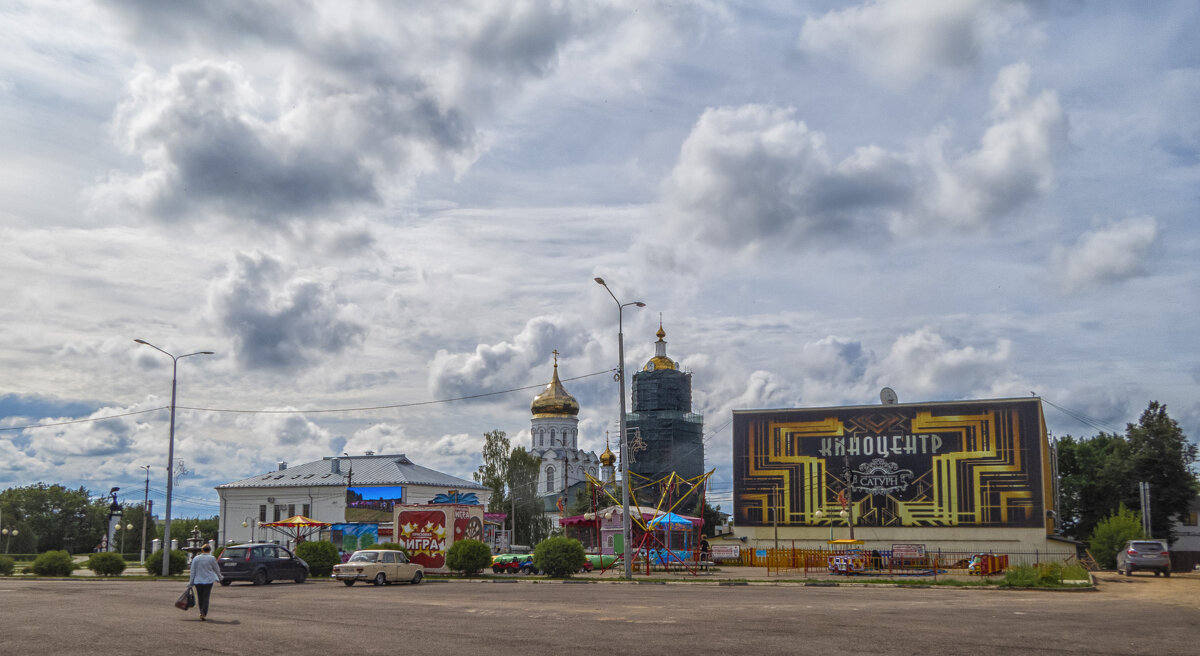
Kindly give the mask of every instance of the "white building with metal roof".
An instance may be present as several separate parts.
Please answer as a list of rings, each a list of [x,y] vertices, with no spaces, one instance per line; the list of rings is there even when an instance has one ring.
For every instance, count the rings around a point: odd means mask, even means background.
[[[257,540],[276,541],[280,536],[257,525],[299,515],[334,524],[363,520],[348,516],[348,510],[355,511],[348,499],[376,500],[383,504],[476,503],[487,506],[491,491],[482,485],[416,464],[402,454],[376,454],[367,451],[366,455],[326,457],[317,461],[291,466],[282,461],[275,470],[215,487],[220,498],[219,544]]]

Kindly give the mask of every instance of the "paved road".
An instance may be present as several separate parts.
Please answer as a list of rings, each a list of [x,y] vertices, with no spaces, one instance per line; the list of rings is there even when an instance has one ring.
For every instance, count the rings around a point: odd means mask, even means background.
[[[419,586],[343,586],[327,582],[277,583],[261,587],[239,584],[214,590],[210,621],[201,623],[195,610],[184,613],[171,606],[181,587],[180,583],[130,580],[0,580],[0,653],[49,654],[157,653],[242,654],[507,654],[559,656],[593,650],[608,654],[1023,654],[1036,653],[1194,655],[1200,644],[1200,579],[1113,578],[1096,591],[1040,592],[942,588],[837,588],[790,585],[649,584],[528,582],[428,582]],[[1153,587],[1173,593],[1159,598]]]

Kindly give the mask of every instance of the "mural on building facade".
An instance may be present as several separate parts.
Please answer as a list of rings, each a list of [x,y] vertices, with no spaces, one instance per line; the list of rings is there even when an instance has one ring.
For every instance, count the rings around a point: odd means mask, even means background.
[[[736,524],[747,526],[819,526],[843,524],[842,509],[852,513],[856,526],[954,527],[1045,527],[1045,499],[1050,498],[1045,427],[1039,398],[1026,399],[786,410],[736,411],[734,417],[734,499]]]

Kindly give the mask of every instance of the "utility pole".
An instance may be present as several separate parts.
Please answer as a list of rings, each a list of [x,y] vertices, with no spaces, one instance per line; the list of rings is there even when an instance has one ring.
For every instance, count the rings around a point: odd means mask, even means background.
[[[779,487],[776,483],[773,493],[772,521],[774,529],[774,548],[777,553],[779,548],[778,527],[779,497]]]
[[[149,514],[148,493],[150,465],[140,467],[146,470],[145,488],[144,495],[143,512],[142,535],[140,557],[140,562],[144,563],[146,555],[145,549],[146,547],[147,523],[147,515]]]
[[[1141,508],[1142,527],[1146,538],[1152,538],[1152,530],[1150,514],[1151,510],[1151,500],[1149,483],[1143,481],[1139,483],[1139,492]]]

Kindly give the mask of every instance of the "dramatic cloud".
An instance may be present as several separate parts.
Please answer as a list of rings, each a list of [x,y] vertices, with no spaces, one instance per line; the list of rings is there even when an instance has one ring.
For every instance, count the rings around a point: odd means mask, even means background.
[[[1159,236],[1158,223],[1153,217],[1132,217],[1083,234],[1071,247],[1057,247],[1052,257],[1052,265],[1057,271],[1062,289],[1072,292],[1101,285],[1117,283],[1146,273],[1146,262]]]
[[[1044,91],[1034,97],[1030,91],[1031,68],[1026,64],[1016,64],[1001,70],[992,89],[992,124],[985,133],[978,149],[950,162],[942,158],[940,147],[930,159],[933,181],[926,201],[935,220],[952,225],[976,226],[996,221],[1052,189],[1055,181],[1055,157],[1067,145],[1067,121],[1054,92]]]
[[[131,211],[164,220],[215,215],[273,225],[296,218],[322,217],[338,209],[382,202],[405,192],[422,175],[439,171],[464,172],[486,148],[488,139],[478,125],[492,116],[500,102],[515,97],[527,84],[552,76],[563,62],[590,61],[617,68],[649,54],[645,50],[613,56],[622,41],[612,36],[644,22],[670,32],[672,17],[651,11],[641,16],[621,2],[580,5],[553,2],[437,4],[415,13],[405,6],[360,2],[299,8],[282,2],[218,3],[172,11],[150,2],[119,2],[112,10],[146,52],[170,52],[188,61],[161,72],[152,56],[114,116],[114,135],[127,154],[141,159],[142,172],[115,171],[93,191],[94,211],[102,216]],[[220,56],[210,49],[214,39],[224,45]],[[317,14],[316,21],[301,20],[300,12]]]
[[[328,356],[342,352],[358,343],[367,332],[364,326],[343,317],[344,311],[332,288],[320,282],[290,277],[281,262],[265,254],[238,254],[226,278],[213,283],[210,289],[210,316],[224,334],[233,339],[239,365],[249,369],[297,370],[310,366]]]
[[[682,147],[678,162],[662,188],[678,234],[693,234],[702,241],[729,248],[771,243],[777,246],[809,248],[851,237],[867,244],[877,232],[908,235],[932,228],[976,228],[998,222],[1053,187],[1055,156],[1066,144],[1066,121],[1054,94],[1046,91],[1032,98],[1029,92],[1030,70],[1026,64],[1003,68],[992,90],[991,122],[977,149],[961,154],[948,153],[948,132],[939,129],[926,148],[907,154],[891,153],[874,145],[858,147],[851,155],[834,164],[823,134],[814,132],[795,118],[796,110],[758,105],[705,110]]]
[[[437,166],[442,155],[473,157],[470,130],[453,111],[445,111],[431,98],[370,87],[319,96],[299,97],[284,114],[272,117],[254,91],[251,80],[239,65],[195,62],[174,67],[163,79],[145,73],[132,83],[132,97],[119,107],[114,128],[128,154],[141,156],[145,170],[137,177],[116,173],[95,192],[99,204],[119,203],[163,220],[211,214],[268,222],[324,213],[344,203],[377,202],[388,177],[406,178]]]
[[[990,348],[962,344],[958,339],[945,336],[931,329],[922,329],[897,338],[887,355],[871,368],[871,377],[893,387],[903,398],[920,399],[990,398],[1008,376],[1007,368],[1012,351],[1012,343],[1004,338]]]
[[[546,362],[548,354],[557,349],[561,353],[579,352],[588,338],[578,322],[562,317],[537,317],[528,321],[521,332],[512,341],[495,344],[479,344],[472,353],[452,353],[444,349],[437,352],[430,366],[429,390],[438,398],[456,397],[476,393],[494,391],[528,384],[530,373],[537,365]]]
[[[923,77],[943,71],[969,68],[977,63],[988,42],[1009,28],[1021,3],[980,0],[941,0],[937,2],[925,2],[921,0],[877,0],[805,20],[797,45],[802,52],[838,61],[848,59],[852,65],[878,81],[891,85],[907,85]]]

